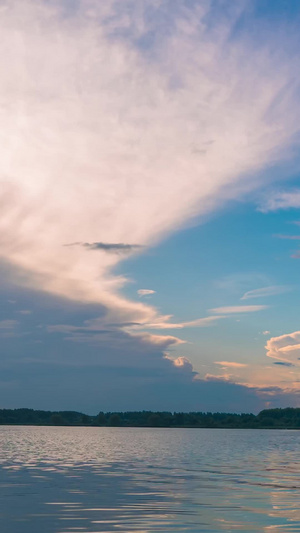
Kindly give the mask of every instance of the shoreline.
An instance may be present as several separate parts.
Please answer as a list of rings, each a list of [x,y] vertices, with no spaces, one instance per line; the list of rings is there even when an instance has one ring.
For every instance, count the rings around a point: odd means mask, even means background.
[[[149,411],[100,412],[96,415],[89,415],[75,411],[52,411],[36,410],[28,408],[10,409],[0,409],[0,426],[72,427],[117,427],[181,429],[278,429],[300,430],[300,408],[289,408],[265,409],[256,415],[249,413],[237,413],[185,412]]]

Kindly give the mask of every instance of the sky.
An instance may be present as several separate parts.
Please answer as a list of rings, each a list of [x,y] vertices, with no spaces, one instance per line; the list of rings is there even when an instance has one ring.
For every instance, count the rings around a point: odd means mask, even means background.
[[[300,258],[300,78],[300,2],[287,0],[118,0],[58,0],[2,0],[0,6],[0,102],[1,124],[0,194],[0,408],[26,407],[53,410],[77,410],[85,412],[139,410],[256,412],[267,407],[300,406],[299,262]]]

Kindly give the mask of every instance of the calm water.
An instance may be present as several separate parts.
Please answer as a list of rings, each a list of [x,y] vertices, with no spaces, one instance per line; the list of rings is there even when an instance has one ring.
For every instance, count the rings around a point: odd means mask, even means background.
[[[24,533],[137,532],[141,533],[178,531],[197,532],[300,532],[300,432],[289,431],[183,429],[16,427],[0,426],[0,533]]]

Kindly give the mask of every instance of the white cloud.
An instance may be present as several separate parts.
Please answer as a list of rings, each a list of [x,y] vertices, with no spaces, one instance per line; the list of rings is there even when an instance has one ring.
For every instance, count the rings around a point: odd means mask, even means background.
[[[225,17],[214,17],[215,31],[208,30],[206,22],[215,2],[186,5],[178,3],[171,10],[169,3],[146,1],[141,4],[129,1],[81,2],[71,8],[68,2],[3,1],[0,13],[1,46],[0,51],[1,86],[0,91],[1,137],[0,254],[3,259],[23,272],[17,282],[76,300],[100,303],[108,309],[107,321],[134,321],[151,324],[159,321],[157,309],[141,302],[130,301],[119,294],[127,279],[114,275],[112,270],[123,258],[116,248],[130,243],[141,246],[133,253],[143,253],[143,246],[151,246],[196,217],[212,212],[227,200],[235,198],[260,185],[255,176],[258,171],[286,157],[299,129],[299,97],[294,73],[298,71],[298,55],[290,56],[276,38],[257,48],[255,39],[227,39],[245,3],[231,7]],[[65,243],[97,243],[110,247],[110,253]],[[221,313],[254,311],[254,307],[221,308]],[[154,35],[153,45],[147,48],[137,44],[150,34]],[[212,318],[198,320],[197,326],[209,323]],[[146,17],[150,6],[153,11],[151,20]]]
[[[285,362],[300,366],[300,331],[296,331],[289,334],[285,334],[277,337],[273,337],[268,340],[265,347],[267,351],[267,356],[274,359]]]
[[[194,371],[193,366],[191,362],[187,357],[181,356],[174,358],[170,357],[169,354],[165,354],[164,358],[171,361],[175,367],[180,369],[183,372],[189,372],[192,378],[194,376],[195,379],[197,379],[197,373]]]
[[[227,306],[210,309],[210,311],[214,313],[225,314],[246,313],[260,311],[268,308],[268,306],[264,305],[249,305],[247,306]]]
[[[215,322],[225,317],[221,316],[210,316],[190,321],[178,323],[170,322],[168,321],[173,317],[169,316],[164,316],[162,317],[158,317],[157,321],[150,323],[143,323],[136,327],[141,327],[149,329],[180,329],[192,327],[208,327],[215,324]]]
[[[148,289],[139,289],[137,292],[138,295],[142,297],[144,296],[151,295],[156,293],[156,291]]]
[[[46,330],[50,333],[63,333],[69,335],[69,340],[92,341],[99,341],[103,340],[103,332],[109,335],[117,330],[121,330],[126,333],[131,337],[146,339],[152,344],[179,344],[183,341],[176,337],[168,335],[156,335],[144,330],[182,329],[188,327],[208,327],[213,325],[219,320],[225,318],[224,316],[214,316],[197,319],[193,321],[178,323],[169,322],[171,316],[166,315],[157,317],[157,322],[151,323],[144,322],[136,323],[123,323],[110,324],[106,317],[102,317],[85,321],[82,326],[77,326],[65,324],[48,325]]]
[[[216,361],[213,363],[221,366],[225,368],[227,367],[232,368],[244,368],[249,366],[246,364],[236,362],[220,361]]]
[[[228,374],[217,375],[209,373],[207,373],[204,378],[207,381],[226,382],[233,382],[234,380],[234,376],[231,374],[226,373]]]
[[[141,339],[141,340],[158,347],[162,349],[164,349],[172,345],[184,344],[186,342],[174,336],[164,335],[157,335],[151,334],[147,332],[139,332],[137,333],[131,334],[131,336],[137,338]]]
[[[272,193],[267,199],[266,197],[260,208],[261,211],[264,212],[276,211],[282,209],[300,208],[300,189],[296,189],[292,190],[285,191]]]
[[[271,333],[270,332],[269,330],[266,330],[262,332],[263,335],[267,335]]]
[[[267,286],[269,287],[265,287],[248,291],[242,296],[241,300],[244,300],[253,298],[266,297],[281,294],[290,290],[290,288],[286,286]]]

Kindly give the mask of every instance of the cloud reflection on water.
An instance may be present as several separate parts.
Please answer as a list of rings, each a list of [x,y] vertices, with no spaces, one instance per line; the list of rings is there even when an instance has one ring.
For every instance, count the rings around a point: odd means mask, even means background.
[[[0,469],[1,520],[5,533],[75,533],[79,531],[101,533],[119,530],[123,532],[184,531],[194,532],[217,531],[287,532],[300,531],[299,481],[300,465],[298,460],[299,434],[295,431],[181,429],[93,428],[13,427],[1,427],[0,440]]]

